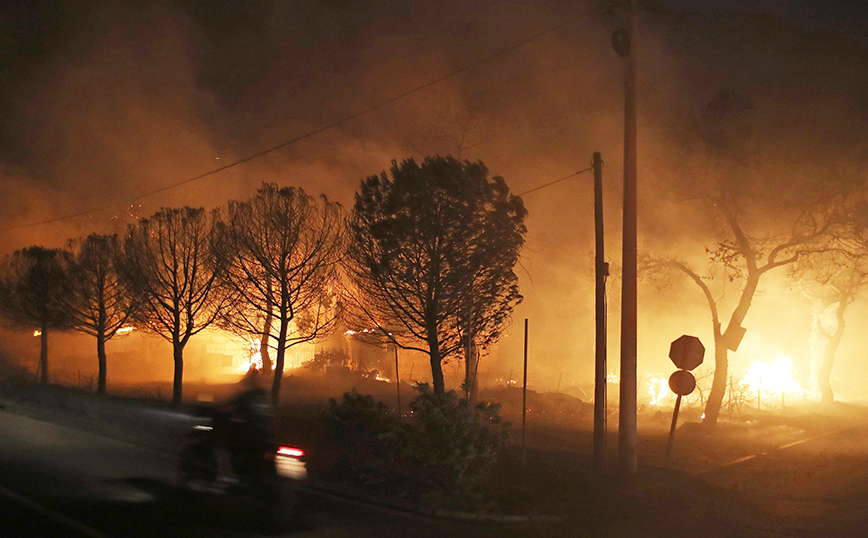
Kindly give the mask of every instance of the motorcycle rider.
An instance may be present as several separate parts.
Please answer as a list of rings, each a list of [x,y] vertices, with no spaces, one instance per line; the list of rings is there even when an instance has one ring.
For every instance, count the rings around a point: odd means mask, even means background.
[[[228,452],[233,470],[239,479],[261,478],[269,462],[262,457],[273,447],[275,436],[275,414],[271,404],[264,377],[258,369],[251,368],[239,383],[239,391],[221,406],[222,410],[215,428]]]

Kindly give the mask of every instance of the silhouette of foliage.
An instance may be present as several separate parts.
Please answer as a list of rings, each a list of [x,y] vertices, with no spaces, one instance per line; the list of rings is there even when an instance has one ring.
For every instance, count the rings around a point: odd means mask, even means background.
[[[41,338],[39,368],[41,384],[48,384],[48,335],[51,330],[67,330],[71,327],[69,317],[64,308],[63,298],[69,291],[69,269],[71,261],[71,254],[64,250],[33,246],[15,252],[5,258],[0,266],[0,310],[5,320],[13,326],[29,330],[38,330]]]
[[[97,393],[101,394],[105,393],[107,372],[106,342],[116,336],[119,330],[128,323],[139,303],[126,282],[119,275],[118,264],[122,250],[122,246],[116,235],[91,234],[82,240],[71,242],[73,257],[70,272],[70,293],[64,295],[65,309],[70,317],[70,323],[74,329],[96,337],[98,362]]]
[[[510,194],[503,178],[489,176],[487,168],[480,162],[460,161],[450,157],[431,157],[418,164],[412,159],[393,163],[389,178],[386,173],[365,179],[357,196],[349,227],[350,237],[346,267],[355,291],[349,296],[350,323],[363,328],[376,330],[365,334],[429,355],[435,394],[444,394],[442,363],[472,341],[476,347],[486,348],[496,342],[509,321],[512,310],[521,300],[513,269],[524,241],[526,212],[520,198]]]
[[[260,338],[266,353],[274,341],[275,358],[272,400],[277,403],[287,347],[330,336],[336,326],[339,310],[337,299],[337,268],[343,252],[343,231],[344,217],[341,207],[323,196],[320,203],[299,188],[279,188],[274,184],[264,184],[250,201],[229,203],[225,220],[219,227],[220,244],[227,262],[227,269],[220,281],[233,297],[221,320],[223,325]]]
[[[174,371],[172,400],[175,405],[181,402],[183,377],[183,350],[190,338],[213,324],[231,297],[216,293],[217,279],[225,269],[225,264],[214,244],[216,214],[207,214],[203,209],[184,208],[175,209],[164,208],[148,219],[144,219],[130,229],[124,244],[124,252],[120,266],[121,274],[134,295],[142,301],[136,316],[137,327],[162,337],[173,344]]]

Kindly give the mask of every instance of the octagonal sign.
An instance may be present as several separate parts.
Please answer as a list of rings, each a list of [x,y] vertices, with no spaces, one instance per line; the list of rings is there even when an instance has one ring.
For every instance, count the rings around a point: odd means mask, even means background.
[[[688,335],[683,335],[672,342],[670,347],[669,356],[676,367],[686,370],[692,370],[701,364],[703,360],[705,349],[702,343],[697,337]]]

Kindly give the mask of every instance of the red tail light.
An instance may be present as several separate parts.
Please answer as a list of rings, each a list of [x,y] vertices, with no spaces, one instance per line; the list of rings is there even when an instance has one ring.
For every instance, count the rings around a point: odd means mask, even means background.
[[[301,448],[288,446],[280,446],[277,451],[277,454],[283,456],[299,458],[305,456],[305,452]]]

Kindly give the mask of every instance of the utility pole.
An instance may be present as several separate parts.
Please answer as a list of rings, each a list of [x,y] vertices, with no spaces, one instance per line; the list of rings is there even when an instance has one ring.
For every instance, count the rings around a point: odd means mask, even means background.
[[[619,457],[620,469],[627,478],[637,473],[637,154],[636,85],[636,16],[634,0],[629,0],[627,30],[617,30],[613,36],[613,43],[619,55],[625,59],[624,156],[623,242],[622,257],[622,289],[619,426]]]
[[[527,375],[528,353],[528,319],[525,317],[524,324],[524,355],[522,399],[523,404],[522,413],[522,468],[523,472],[526,472],[526,423],[527,401]]]
[[[399,363],[398,360],[398,347],[396,343],[395,348],[395,376],[396,380],[397,400],[397,410],[399,422],[401,420],[402,412],[401,408],[400,387]]]
[[[595,470],[602,473],[606,468],[607,402],[607,354],[606,279],[608,275],[608,265],[605,261],[604,252],[604,236],[602,190],[602,161],[600,152],[595,152],[593,156],[594,188],[594,212],[596,245],[595,250],[595,280],[596,284],[595,305],[595,378],[594,405],[594,435],[593,450]]]

